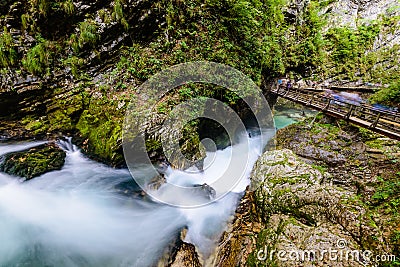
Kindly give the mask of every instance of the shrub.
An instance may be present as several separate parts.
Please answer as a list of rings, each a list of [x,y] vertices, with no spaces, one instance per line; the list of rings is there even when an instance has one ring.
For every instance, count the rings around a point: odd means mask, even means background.
[[[387,88],[385,88],[375,93],[369,100],[373,103],[379,103],[389,105],[397,105],[397,107],[400,103],[400,81],[395,81]]]

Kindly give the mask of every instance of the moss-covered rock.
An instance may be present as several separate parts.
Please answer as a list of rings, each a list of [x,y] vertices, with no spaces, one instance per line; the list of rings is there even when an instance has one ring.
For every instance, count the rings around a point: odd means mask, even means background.
[[[48,172],[56,170],[60,170],[63,166],[65,161],[66,154],[64,151],[54,144],[47,144],[29,149],[25,151],[15,152],[10,153],[5,155],[0,166],[0,170],[5,172],[11,175],[19,176],[27,179],[28,180],[41,175]]]
[[[85,110],[76,126],[79,132],[78,134],[80,138],[76,139],[86,154],[98,160],[114,166],[120,166],[124,164],[124,161],[122,149],[122,116],[119,118],[111,116],[105,109],[103,113],[96,111]]]
[[[399,142],[375,134],[365,129],[354,127],[342,121],[331,120],[319,115],[314,122],[309,120],[283,129],[278,133],[278,148],[292,148],[295,153],[287,149],[266,152],[258,160],[251,175],[253,192],[247,192],[238,208],[233,221],[221,239],[214,261],[214,266],[225,266],[224,262],[229,262],[229,266],[316,266],[363,266],[352,258],[348,261],[322,261],[320,265],[313,261],[282,261],[276,254],[263,260],[257,257],[260,250],[309,251],[336,250],[338,240],[346,239],[345,252],[349,250],[372,251],[372,254],[399,255],[399,204],[400,189],[398,180],[400,176],[400,163]],[[300,146],[305,142],[317,149],[337,151],[346,157],[345,163],[337,166],[331,165],[323,158],[304,158],[304,146]],[[397,262],[389,262],[387,266],[396,266]]]
[[[282,129],[277,132],[277,148],[287,148],[292,150],[298,155],[304,158],[309,162],[334,167],[348,166],[357,161],[361,167],[367,164],[366,158],[364,153],[366,148],[362,138],[363,133],[360,129],[343,121],[336,121],[335,119],[319,114],[314,118],[309,118],[302,122],[294,124]]]

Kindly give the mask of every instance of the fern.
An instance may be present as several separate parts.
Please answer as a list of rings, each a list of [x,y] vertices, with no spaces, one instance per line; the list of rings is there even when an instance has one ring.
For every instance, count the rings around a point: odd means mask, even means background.
[[[52,52],[51,50],[52,46],[51,42],[44,39],[40,37],[37,37],[38,41],[37,45],[30,49],[22,61],[22,64],[25,69],[31,73],[37,75],[42,75],[46,73],[49,74],[49,67],[52,62]]]
[[[72,15],[75,9],[75,7],[72,0],[66,0],[66,1],[59,3],[60,8],[66,13],[69,15]]]
[[[17,53],[14,47],[15,46],[14,41],[11,34],[8,31],[6,27],[4,27],[3,32],[0,37],[0,67],[7,67],[11,66],[15,64],[17,60]]]
[[[112,17],[117,21],[121,23],[125,29],[126,31],[129,27],[129,25],[124,16],[123,9],[123,1],[125,0],[115,0],[114,4],[113,9]]]
[[[90,44],[88,45],[94,46],[95,45],[99,38],[98,34],[97,33],[98,27],[95,21],[90,19],[91,20],[86,20],[80,23],[79,26],[79,35],[77,39],[78,44],[80,48],[84,47],[85,44]]]

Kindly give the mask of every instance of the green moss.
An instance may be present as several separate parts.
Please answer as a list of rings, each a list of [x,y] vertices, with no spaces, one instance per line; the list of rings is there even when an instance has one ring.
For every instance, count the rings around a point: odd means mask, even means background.
[[[8,154],[4,157],[4,161],[0,164],[0,170],[12,175],[23,177],[27,179],[31,179],[37,176],[39,176],[47,172],[61,169],[64,164],[64,160],[66,155],[64,151],[51,145],[42,145],[25,151],[12,153]]]
[[[48,115],[49,125],[49,131],[53,131],[62,129],[65,132],[73,130],[75,128],[71,118],[67,113],[66,110],[61,109],[53,112]]]
[[[302,175],[287,177],[289,176],[283,177],[276,177],[268,179],[268,182],[273,184],[274,185],[279,185],[286,184],[293,185],[305,180],[310,182],[311,174],[307,173]]]
[[[327,172],[327,167],[325,166],[318,165],[314,164],[310,165],[315,169],[319,171],[319,172],[323,174]]]
[[[381,140],[379,139],[375,139],[367,141],[365,143],[368,147],[376,149],[383,149],[383,144],[385,143]]]
[[[377,134],[370,130],[365,128],[359,127],[357,127],[361,137],[363,141],[367,141],[372,139],[376,139],[378,136]]]
[[[34,131],[39,129],[43,127],[43,123],[38,120],[36,120],[29,122],[25,127],[26,129],[30,131]]]
[[[85,110],[82,114],[76,126],[83,138],[88,138],[88,142],[86,150],[89,154],[114,165],[121,165],[124,161],[121,149],[122,139],[122,119],[114,117],[107,117],[111,114],[104,114],[93,112],[93,110]]]
[[[289,222],[285,220],[281,219],[278,224],[277,229],[263,229],[257,234],[255,247],[251,254],[248,257],[246,262],[248,266],[279,266],[276,260],[276,253],[271,256],[271,252],[277,249],[277,245],[279,241],[280,236],[284,233],[285,228]],[[260,250],[262,250],[267,253],[265,261],[260,261],[257,256],[257,255]]]

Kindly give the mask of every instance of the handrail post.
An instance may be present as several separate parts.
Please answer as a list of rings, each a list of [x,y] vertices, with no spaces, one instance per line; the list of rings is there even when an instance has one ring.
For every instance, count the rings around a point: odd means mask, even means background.
[[[372,129],[376,128],[377,125],[381,115],[381,113],[379,112],[377,117],[374,122],[374,123],[371,124],[369,128],[373,128]]]
[[[289,92],[289,88],[286,88],[286,91],[284,95],[285,97]]]
[[[315,95],[313,95],[315,94],[311,95],[310,100],[307,105],[310,106],[311,106],[313,100]]]
[[[330,98],[326,98],[328,101],[327,105],[324,107],[322,111],[324,111],[328,110],[328,109],[330,105],[331,99]]]
[[[350,104],[350,108],[346,115],[345,114],[345,118],[347,121],[350,117],[354,108],[354,106]]]
[[[298,99],[299,98],[301,93],[300,89],[296,89],[297,93],[296,95],[296,99]]]

